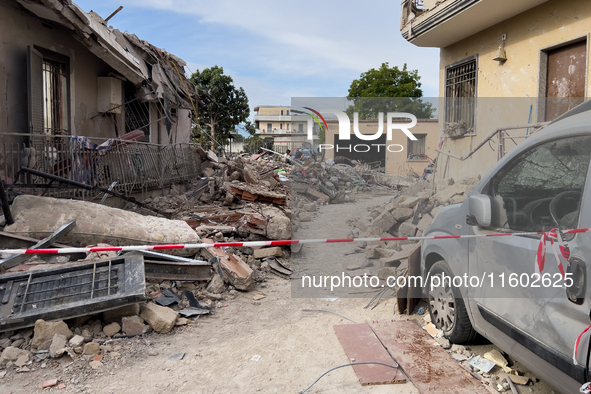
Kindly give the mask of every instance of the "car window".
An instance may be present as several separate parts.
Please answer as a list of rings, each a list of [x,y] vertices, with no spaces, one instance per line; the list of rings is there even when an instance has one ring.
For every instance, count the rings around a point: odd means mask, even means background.
[[[525,152],[512,161],[493,178],[490,193],[492,200],[492,227],[516,231],[547,231],[555,227],[563,229],[575,228],[578,224],[580,203],[591,156],[591,136],[583,136],[555,140],[541,144]]]

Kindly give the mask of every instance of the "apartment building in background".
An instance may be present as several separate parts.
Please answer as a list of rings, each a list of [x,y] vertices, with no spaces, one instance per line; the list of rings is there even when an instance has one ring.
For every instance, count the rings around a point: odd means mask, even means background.
[[[318,140],[319,126],[313,123],[313,134],[314,138],[311,142],[307,137],[308,122],[311,118],[309,116],[300,114],[292,114],[290,106],[261,105],[254,108],[255,113],[254,120],[256,131],[256,135],[262,138],[272,138],[274,141],[274,149],[284,153],[287,148],[293,151],[297,148],[305,148],[316,149],[318,145]]]

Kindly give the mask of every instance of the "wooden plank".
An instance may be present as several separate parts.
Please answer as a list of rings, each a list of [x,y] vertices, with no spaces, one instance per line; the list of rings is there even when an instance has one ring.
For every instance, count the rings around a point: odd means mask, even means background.
[[[420,250],[421,243],[418,243],[415,247],[404,250],[398,253],[391,259],[388,261],[394,261],[394,258],[401,259],[408,258],[408,268],[405,274],[405,286],[399,288],[396,293],[397,301],[397,307],[399,314],[404,314],[405,312],[410,315],[420,300],[422,293],[422,289],[410,285],[415,283],[409,283],[408,276],[416,276],[420,275]]]
[[[441,394],[489,394],[484,385],[464,373],[464,369],[420,327],[413,320],[400,321],[371,323],[371,327],[388,351],[406,373],[411,381],[421,393],[434,392]]]
[[[379,362],[389,365],[396,366],[396,364],[383,346],[367,323],[355,324],[337,325],[333,326],[337,336],[350,362]],[[362,386],[377,384],[407,383],[407,376],[398,368],[391,368],[383,365],[375,364],[367,364],[365,365],[354,365],[353,368]]]

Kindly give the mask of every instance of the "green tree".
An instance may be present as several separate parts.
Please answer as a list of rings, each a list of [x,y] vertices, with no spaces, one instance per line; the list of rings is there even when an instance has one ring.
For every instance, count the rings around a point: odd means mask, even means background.
[[[354,80],[351,84],[347,96],[353,101],[353,105],[346,111],[351,116],[353,112],[359,112],[360,119],[368,119],[377,118],[377,112],[406,112],[411,113],[420,119],[430,119],[435,111],[432,104],[419,99],[423,96],[418,70],[408,70],[406,63],[401,70],[396,66],[392,67],[386,62],[378,69],[373,68],[361,74],[359,79]]]
[[[198,117],[199,127],[193,136],[199,138],[204,138],[207,134],[201,135],[202,130],[199,129],[207,130],[213,139],[211,142],[211,149],[215,150],[213,145],[217,142],[223,145],[230,133],[238,125],[246,120],[250,114],[248,103],[248,99],[242,87],[238,88],[234,86],[232,77],[223,74],[223,68],[216,66],[204,69],[200,72],[198,69],[191,77],[191,81],[197,86],[203,105],[198,106]]]

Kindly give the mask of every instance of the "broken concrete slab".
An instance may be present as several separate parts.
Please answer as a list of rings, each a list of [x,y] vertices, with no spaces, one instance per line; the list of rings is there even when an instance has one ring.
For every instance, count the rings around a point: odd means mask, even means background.
[[[235,287],[240,290],[248,291],[253,289],[255,284],[251,269],[242,259],[235,255],[224,252],[221,248],[212,247],[210,248],[206,248],[201,251],[202,255],[208,260],[215,259],[214,267],[223,279]],[[210,240],[204,239],[205,243],[212,243]]]
[[[401,224],[398,231],[400,236],[414,237],[416,234],[417,230],[417,226],[406,222]]]
[[[422,231],[424,231],[426,228],[428,226],[432,223],[433,219],[433,217],[429,214],[424,214],[417,224],[417,230]]]
[[[176,312],[169,308],[160,306],[153,303],[142,304],[140,315],[153,329],[156,333],[165,334],[172,330],[178,316]]]
[[[282,251],[281,247],[266,247],[268,248],[263,248],[255,250],[254,249],[253,257],[257,259],[260,259],[268,257],[281,257],[282,255]]]
[[[397,208],[392,211],[392,215],[397,222],[403,222],[413,216],[413,209],[411,208]]]
[[[206,290],[210,293],[217,294],[221,294],[225,289],[224,281],[223,280],[219,274],[215,273],[207,286]]]
[[[395,219],[391,213],[387,211],[384,211],[384,212],[375,218],[371,223],[372,227],[379,229],[382,232],[387,232],[392,226],[396,224],[396,220]]]
[[[268,218],[266,232],[266,238],[273,240],[286,240],[291,239],[291,229],[292,231],[291,221],[283,212],[283,211],[277,208],[270,206],[266,206],[268,207],[263,207],[263,214]]]
[[[412,196],[402,196],[400,199],[399,203],[398,203],[401,208],[414,208],[422,199],[423,198]]]
[[[69,221],[76,219],[76,227],[62,238],[62,242],[75,247],[104,243],[117,246],[145,244],[186,243],[197,243],[201,241],[195,232],[184,220],[172,220],[151,216],[145,216],[133,212],[84,201],[71,200],[25,195],[20,195],[15,198],[12,208],[15,220],[14,224],[6,227],[5,231],[10,233],[26,235],[37,238],[43,238],[52,234],[51,230],[59,227]],[[185,249],[181,254],[186,255],[194,252]]]

